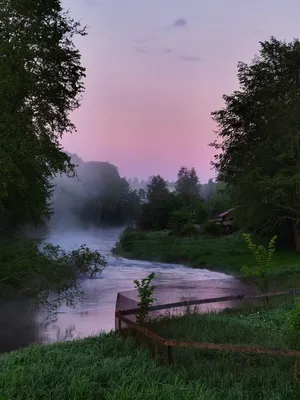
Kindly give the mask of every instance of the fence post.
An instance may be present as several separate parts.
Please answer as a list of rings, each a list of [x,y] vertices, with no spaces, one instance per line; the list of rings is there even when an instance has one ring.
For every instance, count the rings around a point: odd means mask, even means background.
[[[172,346],[167,346],[168,360],[169,365],[171,365],[173,361],[173,357]]]

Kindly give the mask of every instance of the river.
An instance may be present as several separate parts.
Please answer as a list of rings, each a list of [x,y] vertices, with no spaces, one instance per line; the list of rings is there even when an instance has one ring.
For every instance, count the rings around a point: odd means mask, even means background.
[[[28,311],[20,302],[12,303],[0,309],[0,351],[6,351],[25,346],[33,342],[50,342],[60,340],[66,340],[94,335],[101,331],[109,331],[114,328],[115,324],[114,314],[118,292],[134,289],[133,281],[142,279],[152,272],[156,273],[154,285],[170,285],[169,293],[165,294],[165,301],[179,301],[183,298],[195,297],[195,293],[192,293],[192,283],[207,280],[219,279],[228,281],[228,275],[203,269],[194,269],[178,265],[173,265],[155,262],[136,261],[112,256],[111,251],[118,239],[121,229],[116,228],[90,230],[54,231],[46,237],[48,242],[59,245],[68,251],[85,244],[91,249],[100,251],[106,258],[108,262],[106,267],[97,279],[85,279],[82,284],[85,294],[84,300],[73,308],[61,307],[58,311],[56,321],[46,324],[42,324],[44,316],[42,312],[33,314]],[[238,287],[239,283],[234,280],[234,284]],[[220,289],[214,294],[219,295]],[[212,298],[214,293],[208,293]]]

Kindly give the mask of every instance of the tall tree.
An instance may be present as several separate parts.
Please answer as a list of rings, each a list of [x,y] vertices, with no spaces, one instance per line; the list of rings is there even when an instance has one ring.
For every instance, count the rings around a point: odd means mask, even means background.
[[[177,176],[177,180],[175,184],[175,189],[177,193],[181,198],[185,206],[192,212],[194,211],[196,206],[201,198],[200,193],[201,186],[196,172],[194,168],[190,169],[185,167],[181,167],[179,171]]]
[[[151,182],[147,185],[146,202],[142,206],[141,215],[138,222],[139,227],[143,229],[155,229],[159,230],[167,228],[171,212],[178,208],[178,200],[176,196],[172,193],[170,193],[167,187],[167,182],[159,175],[152,177]]]
[[[52,189],[50,180],[56,173],[70,171],[73,167],[68,156],[63,151],[59,142],[64,133],[73,131],[75,128],[69,118],[69,114],[80,106],[80,94],[84,91],[83,80],[86,71],[81,65],[81,57],[73,42],[75,36],[82,36],[86,34],[85,30],[62,9],[60,0],[2,0],[0,10],[0,169],[1,173],[0,186],[0,228],[3,235],[9,227],[13,229],[27,222],[37,223],[52,212],[48,201]]]
[[[255,56],[250,64],[239,62],[238,67],[238,76],[240,88],[231,95],[224,95],[225,107],[211,114],[218,125],[217,140],[212,144],[218,151],[214,165],[218,173],[218,177],[231,185],[234,191],[233,201],[237,204],[247,206],[242,208],[245,220],[248,225],[261,230],[265,228],[270,233],[286,219],[293,223],[297,250],[300,250],[299,230],[300,212],[300,136],[300,43],[298,39],[289,43],[280,41],[272,37],[269,41],[261,42],[259,54]]]

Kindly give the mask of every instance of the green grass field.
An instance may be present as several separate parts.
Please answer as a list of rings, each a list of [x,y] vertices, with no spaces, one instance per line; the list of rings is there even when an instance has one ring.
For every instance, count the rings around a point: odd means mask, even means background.
[[[36,346],[0,356],[0,400],[7,400],[133,400],[166,400],[170,399],[187,400],[199,399],[208,400],[220,399],[217,389],[207,389],[203,380],[192,383],[179,374],[168,368],[158,366],[155,361],[150,359],[147,351],[137,348],[133,341],[121,338],[114,334],[109,334],[98,337],[57,344]]]
[[[205,268],[226,273],[231,275],[238,276],[242,275],[241,271],[241,267],[245,264],[249,265],[252,261],[252,257],[250,252],[246,246],[240,233],[236,233],[231,235],[218,237],[204,236],[199,236],[195,238],[178,238],[171,236],[165,231],[161,232],[139,232],[135,234],[124,234],[114,250],[115,254],[129,258],[141,260],[154,261],[159,261],[169,263],[177,263],[182,264],[196,268]],[[274,271],[272,279],[274,288],[289,288],[291,285],[300,284],[300,255],[293,251],[281,251],[277,250],[275,253],[276,269]]]
[[[294,359],[289,357],[209,351],[181,348],[174,348],[174,358],[184,375],[191,380],[201,378],[209,389],[218,388],[224,399],[298,399],[300,391],[300,382],[295,381],[292,373],[293,369]],[[230,310],[217,314],[192,314],[176,318],[168,318],[150,325],[151,329],[165,338],[192,341],[197,341],[209,343],[220,343],[283,349],[300,348],[291,341],[288,320],[288,313],[292,306],[290,300],[284,304],[268,309],[254,309],[246,311],[236,310]]]
[[[293,377],[293,359],[288,357],[268,356],[209,351],[180,349],[174,351],[174,365],[169,367],[164,359],[165,353],[160,352],[158,360],[151,359],[149,351],[138,347],[133,340],[111,334],[64,343],[34,346],[0,356],[0,400],[7,400],[84,400],[88,399],[115,400],[198,400],[299,400],[300,384]],[[229,310],[217,315],[186,315],[180,318],[165,319],[151,325],[151,328],[160,334],[173,339],[202,340],[220,343],[231,343],[274,346],[282,348],[290,348],[286,333],[287,313],[291,306],[283,305],[276,308],[258,312],[253,310],[244,312]]]

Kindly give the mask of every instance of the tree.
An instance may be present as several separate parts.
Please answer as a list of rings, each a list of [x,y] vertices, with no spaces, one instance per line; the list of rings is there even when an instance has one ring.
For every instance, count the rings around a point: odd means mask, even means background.
[[[180,202],[176,195],[170,193],[167,187],[167,182],[159,175],[153,177],[149,184],[147,185],[146,202],[142,205],[141,210],[141,214],[139,219],[138,224],[141,229],[151,229],[160,230],[167,229],[170,217],[170,213],[175,210]]]
[[[183,209],[179,210],[177,210],[173,211],[170,215],[170,220],[169,222],[171,230],[174,235],[180,235],[184,228],[189,222],[190,216],[187,210]]]
[[[197,224],[202,224],[206,221],[208,212],[206,206],[205,206],[202,201],[201,204],[200,202],[196,208],[195,217],[195,219]]]
[[[69,17],[68,13],[63,11],[60,0],[2,0],[0,10],[0,203],[0,297],[15,296],[25,296],[35,300],[39,304],[58,305],[63,301],[72,304],[76,296],[81,293],[79,278],[83,275],[92,276],[102,270],[106,262],[98,252],[92,252],[84,246],[67,254],[58,247],[48,245],[41,249],[35,242],[19,235],[19,229],[26,224],[37,224],[52,214],[50,199],[53,187],[52,179],[58,173],[74,172],[74,166],[70,161],[70,157],[61,149],[60,140],[64,133],[76,130],[68,115],[80,106],[80,96],[84,89],[83,80],[86,71],[81,65],[81,57],[73,42],[75,36],[85,36],[85,29],[80,29],[80,24]]]
[[[96,251],[92,252],[84,245],[78,249],[66,252],[58,246],[54,246],[50,244],[44,244],[41,252],[36,242],[25,237],[19,236],[13,241],[7,238],[0,238],[0,294],[1,298],[12,298],[16,297],[16,293],[21,296],[31,299],[38,305],[46,306],[50,310],[54,310],[64,302],[68,305],[72,306],[83,294],[80,284],[80,277],[83,276],[93,277],[98,274],[101,273],[106,264],[106,260]]]
[[[204,201],[208,201],[214,194],[216,190],[216,183],[211,179],[209,179],[208,183],[201,186],[200,194]]]
[[[244,221],[253,228],[272,234],[284,220],[292,221],[295,235],[296,249],[300,250],[299,230],[300,212],[300,153],[299,149],[300,105],[300,43],[298,39],[288,43],[280,41],[272,37],[269,41],[261,42],[259,54],[248,64],[240,62],[238,66],[238,76],[240,88],[231,95],[224,95],[225,107],[211,114],[218,126],[217,140],[212,144],[218,151],[214,165],[218,173],[218,178],[229,184],[234,191],[233,202],[237,205],[246,206],[241,208],[244,214]]]
[[[208,213],[210,218],[214,218],[216,217],[223,212],[230,209],[231,208],[232,200],[231,198],[233,197],[229,187],[223,182],[219,181],[215,183],[215,190],[213,194],[209,199],[207,202],[207,207]]]
[[[185,167],[181,167],[179,171],[177,176],[177,180],[175,184],[175,189],[177,193],[181,198],[184,204],[191,213],[193,213],[196,205],[200,198],[201,198],[200,193],[201,186],[196,172],[194,168],[189,169]]]
[[[50,181],[57,172],[69,172],[74,169],[69,157],[63,151],[59,142],[64,133],[73,131],[75,128],[69,118],[69,114],[80,106],[80,94],[84,91],[83,80],[86,71],[81,65],[81,57],[73,42],[75,36],[82,36],[86,34],[85,29],[80,29],[80,24],[69,17],[68,13],[63,11],[59,0],[39,0],[33,1],[5,0],[1,2],[0,15],[0,121],[0,169],[1,173],[0,188],[0,227],[3,234],[28,222],[38,223],[51,214],[49,199],[52,188]]]

